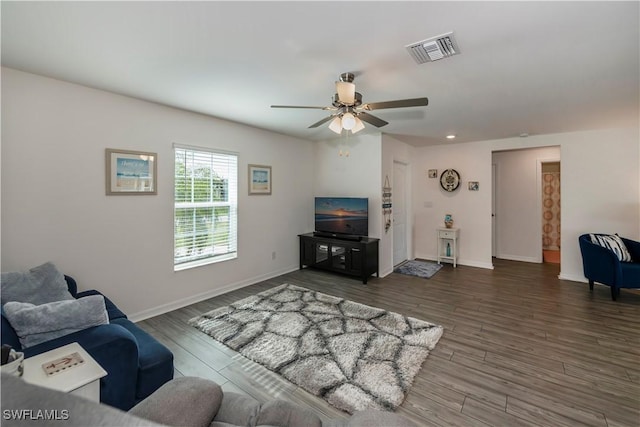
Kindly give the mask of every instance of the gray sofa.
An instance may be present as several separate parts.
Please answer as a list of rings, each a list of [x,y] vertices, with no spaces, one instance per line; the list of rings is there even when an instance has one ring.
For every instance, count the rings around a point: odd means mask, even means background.
[[[234,393],[224,393],[217,383],[201,378],[182,377],[171,380],[126,413],[117,409],[68,394],[28,384],[16,377],[2,373],[2,426],[33,426],[52,425],[85,427],[90,426],[185,426],[192,427],[272,426],[285,427],[371,427],[375,426],[394,427],[415,427],[414,423],[397,414],[370,410],[355,413],[350,419],[324,422],[315,414],[283,400],[274,400],[261,405],[258,401],[246,396]]]

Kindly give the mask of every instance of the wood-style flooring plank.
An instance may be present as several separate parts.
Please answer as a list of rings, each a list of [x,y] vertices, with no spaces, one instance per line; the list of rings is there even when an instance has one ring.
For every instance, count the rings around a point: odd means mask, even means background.
[[[433,425],[443,427],[448,427],[452,426],[459,427],[473,426],[486,427],[490,427],[490,424],[486,424],[477,420],[458,410],[454,410],[431,399],[427,398],[416,400],[412,399],[405,400],[401,409],[395,412],[408,417],[421,425]]]
[[[548,400],[534,404],[515,398],[509,397],[507,403],[507,413],[517,416],[519,418],[524,419],[544,425],[554,426],[573,427],[577,425],[599,427],[607,427],[606,421],[603,414],[589,414],[583,415],[578,411],[573,411],[571,416],[565,412],[567,408]]]
[[[213,381],[219,384],[223,383],[228,380],[216,370],[212,368],[192,354],[189,350],[181,346],[168,336],[157,330],[145,324],[144,329],[151,334],[160,342],[166,346],[174,355],[174,367],[184,376],[193,376],[205,378]]]
[[[241,389],[261,402],[265,402],[276,398],[285,399],[296,390],[296,386],[285,379],[256,363],[254,363],[240,355],[238,360],[220,370],[220,373],[235,384]]]
[[[444,334],[419,371],[398,412],[422,426],[555,426],[640,427],[640,292],[623,290],[617,302],[611,301],[609,287],[597,286],[591,294],[587,284],[558,280],[559,265],[526,263],[494,259],[495,270],[446,265],[429,280],[394,273],[384,278],[372,277],[366,286],[356,279],[311,269],[298,270],[143,321],[138,324],[174,351],[176,375],[195,375],[210,378],[220,383],[225,391],[247,394],[262,402],[275,398],[285,399],[300,405],[326,420],[349,417],[319,398],[247,359],[187,324],[191,318],[278,285],[289,283],[443,325]]]
[[[499,410],[490,405],[487,405],[470,397],[466,397],[463,405],[462,412],[472,418],[480,421],[489,426],[527,427],[532,427],[541,426],[537,422],[533,422],[509,413],[503,410]]]

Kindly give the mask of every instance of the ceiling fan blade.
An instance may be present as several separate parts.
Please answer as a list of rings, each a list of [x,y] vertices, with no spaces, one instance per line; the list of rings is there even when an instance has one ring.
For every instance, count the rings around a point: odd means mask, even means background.
[[[332,110],[336,108],[334,107],[329,107],[309,106],[300,106],[280,105],[271,105],[271,108],[287,108],[308,109],[313,109]]]
[[[377,117],[370,114],[363,112],[361,112],[357,114],[358,118],[377,127],[381,127],[386,125],[389,123]]]
[[[370,103],[363,105],[364,109],[369,111],[382,109],[397,108],[407,107],[422,106],[428,106],[428,98],[424,97],[425,98],[419,98],[399,100],[394,101],[380,102]]]
[[[319,121],[309,126],[309,128],[315,128],[331,120],[335,117],[335,115],[331,115],[327,117],[326,117]]]

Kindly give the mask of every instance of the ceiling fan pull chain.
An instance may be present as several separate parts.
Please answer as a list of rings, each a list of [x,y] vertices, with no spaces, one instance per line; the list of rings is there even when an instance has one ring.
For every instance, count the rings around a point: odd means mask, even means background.
[[[349,131],[344,130],[342,131],[341,132],[341,137],[344,132],[344,137],[340,139],[339,148],[339,156],[349,157],[350,153],[348,148],[349,136]],[[343,147],[344,145],[344,149],[343,151]]]
[[[346,133],[345,140],[346,153],[345,154],[346,157],[349,157],[350,153],[348,147],[349,140],[349,136],[350,132],[348,130],[344,133]]]

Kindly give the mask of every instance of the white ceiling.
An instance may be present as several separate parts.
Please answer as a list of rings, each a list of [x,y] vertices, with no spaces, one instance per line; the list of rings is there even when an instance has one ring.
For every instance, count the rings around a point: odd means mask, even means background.
[[[456,133],[458,142],[506,138],[525,133],[532,135],[621,126],[638,126],[640,82],[639,2],[185,2],[1,2],[2,65],[243,123],[265,129],[312,140],[337,138],[325,125],[313,130],[306,128],[328,113],[321,110],[270,109],[271,104],[329,106],[338,74],[348,71],[356,73],[356,87],[366,103],[427,96],[430,106],[374,111],[375,115],[391,123],[380,129],[414,145],[445,143],[445,134]],[[418,66],[405,49],[406,44],[453,31],[462,53],[450,58]],[[378,131],[368,123],[364,132]]]

